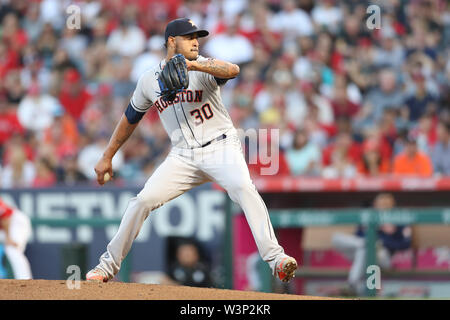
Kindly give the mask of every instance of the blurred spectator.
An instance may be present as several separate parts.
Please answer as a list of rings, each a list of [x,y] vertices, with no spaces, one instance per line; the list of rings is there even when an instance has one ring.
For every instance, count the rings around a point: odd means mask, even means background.
[[[385,109],[383,113],[382,119],[380,121],[378,125],[379,132],[382,137],[388,142],[390,146],[394,146],[395,142],[399,135],[401,131],[407,130],[408,122],[403,118],[399,116],[399,111],[394,109]]]
[[[281,49],[282,35],[269,29],[268,22],[271,16],[271,13],[269,9],[263,2],[254,1],[249,3],[249,7],[248,10],[244,11],[241,17],[240,33],[248,38],[252,42],[256,52],[259,48],[265,51],[266,53],[277,52]]]
[[[164,37],[159,35],[155,35],[150,38],[147,43],[147,50],[141,54],[133,61],[133,65],[130,78],[134,83],[137,83],[139,77],[148,69],[159,63],[163,59],[164,55],[163,51],[164,45]]]
[[[79,119],[83,111],[87,106],[88,103],[91,99],[91,95],[83,83],[81,76],[76,69],[68,69],[64,74],[64,78],[62,86],[59,97],[59,99],[65,110],[69,114],[76,120],[80,120]]]
[[[0,158],[1,158],[4,145],[13,135],[18,133],[23,135],[24,130],[18,119],[16,110],[9,105],[5,92],[0,91]]]
[[[286,152],[286,158],[292,175],[318,175],[320,168],[320,161],[321,159],[320,150],[318,146],[310,142],[309,141],[307,134],[304,130],[298,130],[294,136],[292,149],[291,149]]]
[[[91,0],[84,0],[79,4],[80,6],[80,11],[82,15],[82,23],[86,24],[87,27],[92,28],[96,25],[95,24],[96,19],[102,10],[103,5],[101,1]]]
[[[82,34],[79,30],[75,29],[68,28],[64,28],[62,36],[59,41],[59,47],[67,52],[71,60],[74,61],[77,66],[81,67],[83,62],[83,53],[87,47],[88,43],[88,40],[86,36]]]
[[[419,73],[415,73],[412,78],[415,84],[415,90],[413,95],[406,98],[405,101],[405,105],[407,106],[409,113],[409,120],[414,123],[418,121],[421,116],[428,111],[433,111],[432,105],[436,100],[427,90],[425,86],[425,77]]]
[[[36,42],[36,47],[40,56],[42,57],[45,62],[46,67],[51,65],[54,53],[57,51],[58,45],[58,39],[57,35],[55,31],[50,23],[46,23],[42,28],[42,32],[40,33],[38,38]]]
[[[332,240],[334,246],[349,258],[352,262],[348,277],[349,295],[365,295],[366,283],[364,278],[366,269],[366,256],[365,231],[362,226],[358,226],[356,234],[334,233]],[[381,225],[377,231],[378,240],[377,243],[377,262],[380,267],[386,269],[391,268],[391,259],[393,254],[398,251],[407,250],[411,245],[411,228],[408,226],[395,225],[386,223]],[[395,200],[392,194],[386,193],[382,193],[376,196],[373,205],[374,209],[382,211],[390,210],[395,208]]]
[[[411,127],[409,134],[416,139],[418,148],[421,151],[429,155],[433,146],[436,142],[437,138],[437,132],[436,127],[438,120],[434,118],[432,114],[423,114],[418,120],[416,125]]]
[[[333,110],[328,100],[318,92],[313,83],[304,81],[306,82],[301,82],[298,88],[301,93],[300,97],[293,103],[288,104],[288,107],[286,111],[286,115],[291,123],[298,127],[302,125],[304,120],[308,115],[317,114],[317,120],[319,124],[326,125],[332,124],[334,119]]]
[[[388,108],[400,109],[403,105],[403,95],[397,83],[396,75],[393,70],[385,69],[379,73],[378,80],[378,87],[369,92],[364,102],[363,109],[368,109],[363,112],[363,116],[356,119],[355,128],[360,129],[375,122],[378,122],[381,118],[385,109]]]
[[[79,128],[85,135],[95,136],[102,132],[112,130],[115,120],[123,114],[123,103],[120,103],[120,114],[116,108],[116,104],[121,101],[113,96],[113,89],[111,85],[103,83],[98,86],[96,93],[86,108],[84,109],[78,122]]]
[[[77,156],[73,154],[67,154],[61,159],[60,164],[56,170],[56,177],[57,183],[61,185],[72,186],[88,181],[88,178],[80,171],[78,167]]]
[[[54,169],[51,163],[45,158],[40,158],[36,160],[36,162],[35,169],[36,167],[36,173],[32,183],[32,187],[37,188],[47,188],[52,186],[55,185],[56,181],[56,176],[54,172]]]
[[[4,41],[0,41],[0,79],[4,79],[10,71],[19,68],[20,64],[20,56],[18,52],[14,50],[8,45]]]
[[[207,56],[213,57],[237,64],[243,64],[251,61],[253,57],[253,52],[254,50],[251,42],[245,37],[238,33],[240,19],[236,18],[228,21],[225,32],[214,35],[205,45],[203,49]],[[202,50],[201,46],[199,50]]]
[[[356,163],[359,161],[361,154],[361,150],[359,144],[355,142],[351,134],[346,131],[341,131],[336,137],[334,142],[329,144],[322,152],[322,161],[324,166],[330,165],[332,161],[332,156],[337,149],[338,153],[342,155],[349,159],[351,163]]]
[[[380,47],[376,47],[373,49],[372,60],[374,65],[378,67],[388,67],[392,68],[396,70],[400,70],[404,59],[405,52],[404,48],[398,40],[396,36],[395,31],[391,28],[382,28],[381,31],[381,40],[380,38],[381,45]]]
[[[147,157],[150,151],[150,146],[148,145],[140,132],[137,132],[136,134],[130,137],[126,144],[123,148],[123,154],[124,162],[120,169],[119,173],[122,178],[126,180],[131,182],[138,181],[142,178],[143,174],[142,169],[144,167],[144,163],[147,161]]]
[[[352,178],[356,176],[356,167],[351,161],[348,154],[343,150],[339,149],[335,149],[331,155],[331,164],[325,167],[322,172],[322,177],[326,179],[348,178]]]
[[[129,97],[130,93],[134,91],[136,83],[130,80],[130,76],[132,67],[132,64],[129,58],[122,58],[119,63],[115,64],[115,80],[113,84],[113,93],[115,97],[119,97],[127,99]]]
[[[358,172],[363,175],[368,176],[381,176],[390,173],[391,170],[390,165],[389,158],[383,157],[377,144],[375,141],[371,140],[366,143],[363,148],[362,153],[362,158],[358,164]]]
[[[315,42],[313,36],[299,36],[297,42],[298,57],[295,60],[293,68],[293,72],[296,78],[306,81],[312,82],[315,75],[315,70],[313,70],[313,65],[312,61],[315,54],[314,50],[314,46]]]
[[[383,159],[391,159],[392,155],[392,148],[389,141],[387,136],[383,135],[383,133],[380,126],[373,126],[375,127],[368,128],[362,133],[364,140],[362,143],[362,147],[373,146],[377,148],[380,154]]]
[[[146,39],[145,35],[141,29],[133,24],[133,21],[129,18],[122,17],[120,21],[119,28],[113,31],[109,36],[107,44],[108,49],[110,50],[112,54],[117,54],[121,56],[130,57],[135,57],[141,53],[142,53],[145,48]]]
[[[303,10],[297,7],[295,0],[281,0],[281,10],[277,13],[276,13],[269,19],[268,24],[269,28],[273,31],[278,32],[283,34],[285,42],[294,40],[298,36],[308,36],[313,34],[314,30],[313,24],[309,15]]]
[[[18,82],[22,84],[25,88],[29,88],[33,83],[39,84],[42,91],[48,93],[50,92],[51,78],[51,73],[49,69],[44,66],[45,62],[40,56],[37,49],[34,45],[28,45],[23,51],[22,57],[23,63],[23,67],[20,73],[20,78]]]
[[[408,137],[409,133],[407,129],[403,129],[398,132],[398,134],[397,138],[394,143],[393,148],[393,155],[394,157],[401,153],[405,148],[406,145],[409,138]]]
[[[26,33],[31,43],[36,43],[42,31],[44,26],[44,22],[40,19],[40,7],[39,3],[32,2],[28,4],[28,6],[25,17],[23,19],[23,26]]]
[[[341,22],[343,17],[341,9],[337,6],[335,0],[322,0],[317,2],[320,3],[314,7],[311,13],[312,18],[314,23],[319,26],[324,28],[335,35],[339,31]]]
[[[4,87],[6,90],[6,94],[8,102],[12,104],[16,108],[27,94],[27,90],[24,84],[22,84],[22,80],[19,71],[19,69],[15,69],[10,71],[6,77],[3,83]]]
[[[32,84],[27,95],[20,103],[17,112],[18,118],[22,126],[28,130],[30,130],[39,135],[53,123],[54,113],[61,107],[57,99],[50,95],[42,93],[41,90],[37,84]]]
[[[333,98],[331,104],[335,118],[341,117],[343,116],[351,118],[356,115],[359,111],[359,106],[351,101],[348,96],[347,89],[345,82],[336,82],[334,87],[334,91]]]
[[[44,145],[51,146],[53,153],[59,161],[68,154],[74,153],[78,151],[79,135],[77,126],[73,118],[62,110],[62,108],[60,108],[53,113],[54,118],[53,123],[50,127],[45,130],[43,136],[42,141]]]
[[[361,16],[353,12],[353,14],[348,14],[343,21],[339,35],[346,44],[349,50],[356,49],[360,45],[362,40],[369,38],[368,33],[361,22]],[[365,14],[365,8],[363,8],[363,14]]]
[[[169,275],[168,284],[201,287],[211,287],[213,283],[211,278],[209,269],[207,267],[200,259],[200,255],[197,246],[191,243],[182,243],[177,247],[176,254],[176,261],[169,268],[168,277]]]
[[[53,28],[57,30],[61,30],[65,24],[65,19],[66,15],[64,13],[64,5],[62,1],[56,0],[42,0],[41,5],[40,11],[41,15],[41,20],[47,23],[51,23]]]
[[[151,134],[147,131],[142,130],[141,132],[146,142],[149,146],[150,150],[147,154],[146,160],[154,164],[158,164],[161,160],[169,151],[170,147],[170,143],[168,135],[167,135],[163,126],[160,121],[155,121],[147,120],[152,126],[147,126],[147,130],[151,130]],[[157,111],[154,111],[156,115]],[[144,126],[140,127],[144,129]],[[149,117],[146,118],[149,119]]]
[[[332,99],[336,97],[334,96],[335,88],[341,89],[345,88],[346,94],[347,99],[351,102],[355,104],[359,107],[362,102],[363,97],[360,89],[351,79],[346,71],[341,71],[338,66],[338,69],[334,76],[333,84],[334,84],[333,90],[329,94],[328,98]]]
[[[432,163],[430,157],[426,154],[418,150],[417,143],[414,138],[409,137],[407,141],[405,146],[404,151],[397,155],[394,159],[393,169],[393,173],[398,176],[413,176],[428,177],[433,174],[433,168]]]
[[[177,15],[180,17],[188,17],[197,23],[199,27],[204,27],[204,20],[207,13],[207,2],[200,0],[188,0],[180,3],[180,5],[177,11]],[[241,6],[246,6],[246,1],[242,1]],[[226,5],[222,2],[221,4]]]
[[[12,13],[8,13],[3,19],[2,24],[2,41],[11,49],[17,52],[21,52],[21,50],[25,47],[28,42],[28,37],[26,33],[20,26],[19,20],[16,14]]]
[[[94,170],[95,165],[102,155],[108,142],[108,135],[103,133],[100,137],[95,137],[93,141],[80,150],[78,160],[78,165],[81,172],[87,177],[92,180],[96,179],[96,174]],[[114,171],[120,170],[120,169],[124,162],[123,157],[123,152],[119,150],[116,154],[112,161]]]
[[[450,176],[450,126],[448,122],[440,121],[437,127],[437,142],[432,150],[432,160],[435,174],[442,175]]]
[[[274,81],[271,81],[267,81],[265,88],[259,91],[255,98],[254,105],[255,103],[255,110],[258,112],[260,124],[269,122],[273,124],[279,124],[283,118],[283,114],[286,110],[286,92],[279,90],[278,86],[285,85],[289,86],[290,74],[287,72],[283,72],[282,76]],[[275,81],[279,81],[278,83]]]
[[[34,164],[28,159],[24,149],[22,145],[11,145],[9,152],[10,152],[7,164],[5,165],[1,174],[1,187],[6,189],[11,188],[22,188],[31,187],[33,183],[34,179],[36,175],[36,170]]]
[[[328,136],[327,127],[322,125],[318,121],[318,113],[316,109],[312,109],[312,112],[305,118],[303,126],[309,138],[310,142],[316,145],[321,149],[327,146],[328,142]]]
[[[236,127],[245,130],[252,128],[257,128],[259,124],[256,112],[255,111],[254,98],[259,91],[263,88],[263,82],[258,79],[258,68],[253,64],[249,64],[245,68],[241,69],[240,80],[233,92],[231,104],[232,106],[230,111],[230,115]]]

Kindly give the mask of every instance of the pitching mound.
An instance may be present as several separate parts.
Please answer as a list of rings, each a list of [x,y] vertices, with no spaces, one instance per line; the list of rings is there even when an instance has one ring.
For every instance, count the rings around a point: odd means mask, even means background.
[[[101,284],[81,281],[79,289],[69,289],[65,281],[59,280],[11,280],[0,280],[0,300],[320,300],[329,298],[283,294],[263,293],[258,292],[203,288],[198,288],[182,286],[173,286],[145,284],[113,282]]]

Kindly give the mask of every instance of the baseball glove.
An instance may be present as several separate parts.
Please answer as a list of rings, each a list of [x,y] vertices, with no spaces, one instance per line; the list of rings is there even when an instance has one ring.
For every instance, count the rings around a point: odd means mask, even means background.
[[[158,81],[160,88],[159,96],[161,96],[164,101],[172,102],[175,98],[177,93],[178,93],[185,89],[189,86],[189,78],[187,66],[185,58],[182,54],[177,54],[167,62],[163,69],[160,73],[158,77]]]

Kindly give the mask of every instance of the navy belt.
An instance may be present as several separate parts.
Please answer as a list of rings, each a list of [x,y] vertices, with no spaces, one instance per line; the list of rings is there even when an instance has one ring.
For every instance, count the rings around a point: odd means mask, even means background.
[[[219,141],[224,139],[228,136],[226,134],[222,134],[222,135],[212,140],[211,140],[203,145],[201,146],[204,147],[205,147],[209,145],[213,142]]]

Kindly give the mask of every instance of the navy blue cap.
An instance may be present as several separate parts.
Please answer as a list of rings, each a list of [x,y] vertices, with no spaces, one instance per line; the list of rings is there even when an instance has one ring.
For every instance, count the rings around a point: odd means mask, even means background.
[[[174,36],[172,37],[186,35],[196,33],[198,34],[198,37],[204,37],[210,34],[207,30],[200,29],[195,25],[193,21],[187,18],[181,18],[170,21],[167,25],[165,32],[165,41],[167,42],[169,36]]]

